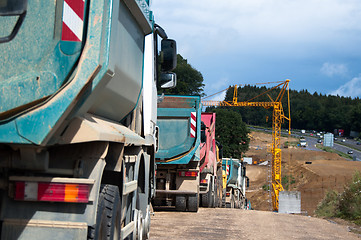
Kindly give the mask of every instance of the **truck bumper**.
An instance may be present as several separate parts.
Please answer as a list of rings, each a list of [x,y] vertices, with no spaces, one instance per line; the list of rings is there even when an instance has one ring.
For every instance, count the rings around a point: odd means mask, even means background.
[[[3,221],[1,236],[1,239],[9,239],[7,240],[16,239],[38,239],[36,240],[44,239],[48,240],[50,239],[54,240],[71,239],[86,239],[87,235],[88,227],[86,223],[76,222],[49,221],[30,220],[16,219],[7,219]]]

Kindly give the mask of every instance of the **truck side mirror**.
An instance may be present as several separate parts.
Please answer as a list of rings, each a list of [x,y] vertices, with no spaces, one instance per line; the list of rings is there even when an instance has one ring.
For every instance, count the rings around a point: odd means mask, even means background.
[[[161,43],[161,71],[163,72],[167,72],[171,71],[176,68],[177,62],[177,58],[176,41],[171,39],[163,39]]]
[[[177,78],[175,73],[167,72],[169,73],[162,73],[160,74],[159,85],[162,89],[166,89],[173,88],[175,87],[177,82]]]
[[[247,176],[247,181],[246,186],[248,189],[249,185],[249,178]]]
[[[12,31],[9,35],[4,37],[0,37],[0,43],[3,43],[11,41],[16,35],[18,32],[24,20],[26,14],[27,8],[27,0],[0,0],[0,16],[19,16],[17,21]]]

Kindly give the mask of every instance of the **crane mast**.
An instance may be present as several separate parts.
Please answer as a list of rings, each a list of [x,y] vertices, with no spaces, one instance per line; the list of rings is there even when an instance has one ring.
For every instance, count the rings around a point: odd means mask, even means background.
[[[232,101],[221,101],[203,100],[202,102],[203,106],[212,106],[247,107],[262,107],[266,109],[273,108],[272,136],[272,143],[271,147],[272,159],[271,164],[272,182],[272,189],[271,193],[272,199],[272,206],[274,211],[278,211],[279,202],[278,199],[280,191],[284,191],[281,180],[281,158],[282,160],[280,144],[281,146],[281,126],[285,119],[289,121],[289,134],[291,134],[290,129],[291,123],[290,110],[289,87],[289,80],[287,79],[286,81],[282,82],[276,86],[261,94],[247,101],[238,101],[237,93],[238,89],[237,85],[234,86],[234,91]],[[282,104],[282,100],[285,93],[287,91],[288,99],[288,116],[289,117],[285,116]],[[267,93],[280,87],[281,88],[277,97],[274,101]],[[265,94],[267,94],[270,99],[270,102],[258,102],[253,100]]]

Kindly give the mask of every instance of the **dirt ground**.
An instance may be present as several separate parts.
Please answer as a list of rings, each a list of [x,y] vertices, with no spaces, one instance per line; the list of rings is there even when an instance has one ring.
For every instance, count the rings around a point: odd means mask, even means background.
[[[343,225],[333,223],[322,219],[298,215],[282,214],[266,211],[253,211],[225,208],[200,208],[198,213],[180,212],[156,212],[151,221],[150,240],[159,239],[169,240],[170,239],[193,239],[202,240],[225,239],[229,240],[244,239],[264,240],[271,239],[283,240],[296,239],[331,240],[336,239],[353,240],[360,239],[356,234],[349,232],[348,227]]]
[[[336,154],[319,151],[311,151],[296,147],[282,148],[282,176],[286,176],[293,181],[289,184],[283,185],[290,191],[301,191],[301,210],[308,215],[313,215],[318,203],[322,200],[326,192],[330,190],[342,191],[346,183],[351,181],[353,173],[357,170],[361,172],[361,162],[357,162],[349,161]],[[247,165],[247,175],[250,180],[250,187],[247,192],[247,196],[251,203],[254,210],[270,210],[271,206],[269,192],[264,189],[268,184],[270,170],[269,166],[253,165]],[[271,160],[271,154],[267,151],[267,147],[271,142],[271,135],[261,132],[251,132],[250,150],[246,152],[246,156],[251,157],[256,160],[267,163]],[[282,137],[281,143],[298,141],[298,139]]]

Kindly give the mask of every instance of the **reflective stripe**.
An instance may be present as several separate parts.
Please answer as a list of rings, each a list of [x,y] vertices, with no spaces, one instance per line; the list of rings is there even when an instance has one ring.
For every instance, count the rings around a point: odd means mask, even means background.
[[[191,122],[190,132],[190,136],[193,138],[195,138],[196,134],[196,112],[191,112],[191,118],[190,122]]]
[[[82,41],[83,28],[84,8],[84,0],[64,0],[63,13],[63,19],[62,40],[65,41]]]

